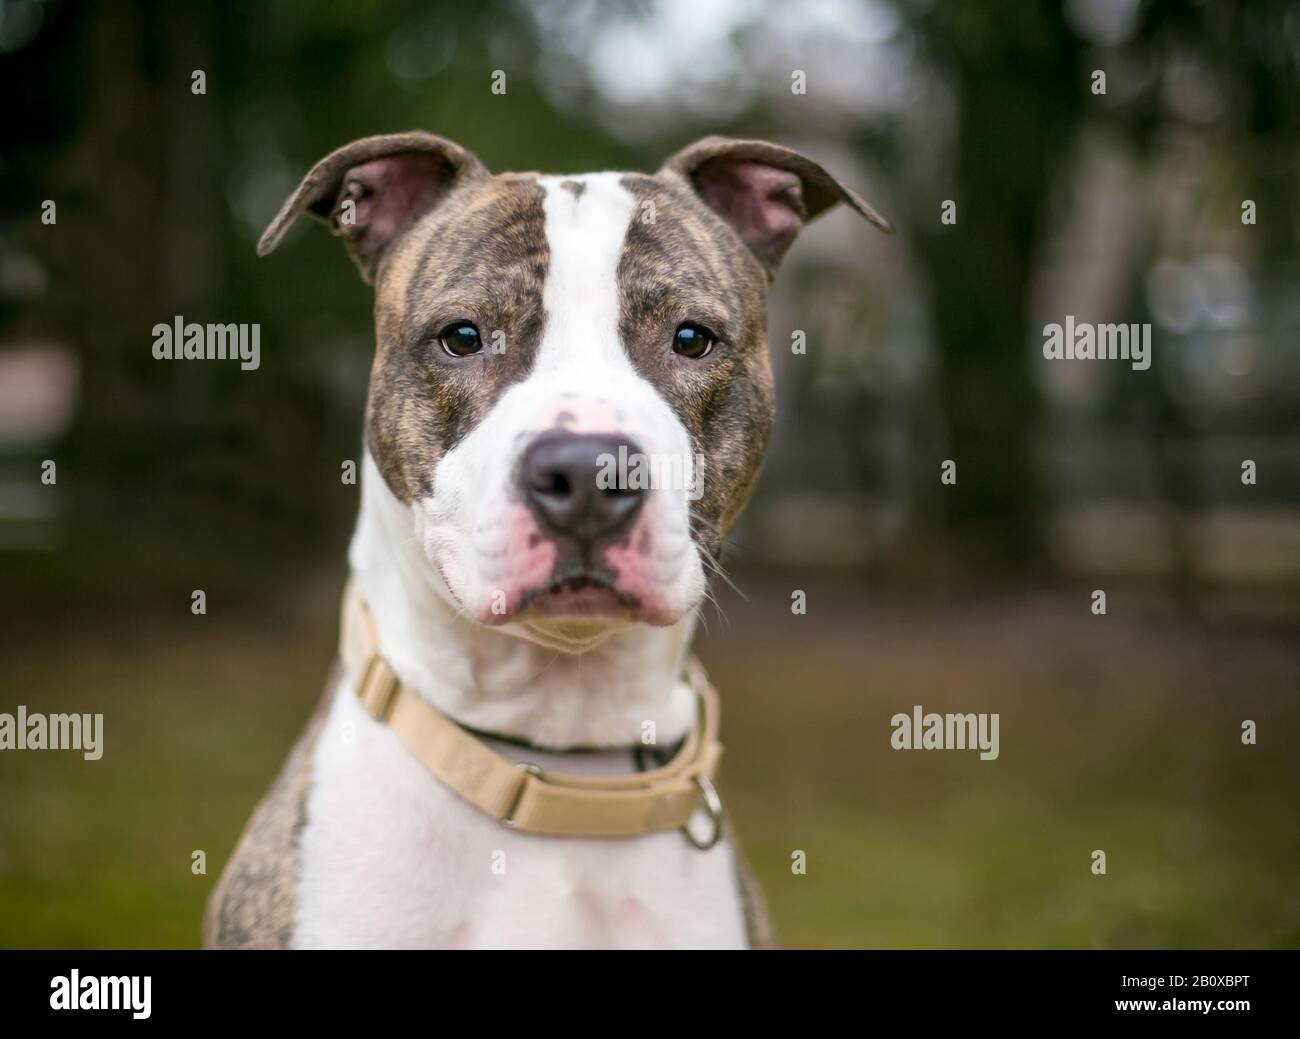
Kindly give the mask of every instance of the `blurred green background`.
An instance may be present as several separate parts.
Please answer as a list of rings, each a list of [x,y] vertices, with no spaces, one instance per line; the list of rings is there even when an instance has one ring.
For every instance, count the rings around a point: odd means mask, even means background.
[[[1300,12],[1290,3],[882,0],[250,4],[0,2],[0,77],[7,105],[0,178],[0,711],[104,711],[106,755],[0,753],[0,947],[194,946],[206,894],[319,694],[328,666],[356,488],[339,482],[340,462],[357,457],[371,341],[370,294],[330,235],[311,227],[263,262],[252,251],[259,232],[312,161],[356,136],[421,127],[459,141],[496,170],[654,169],[671,152],[705,133],[767,137],[810,153],[896,222],[891,239],[834,210],[802,235],[780,273],[769,314],[779,422],[762,483],[724,561],[743,596],[719,586],[700,649],[726,701],[724,789],[786,945],[911,947],[1300,946],[1300,705]],[[1001,713],[1001,758],[891,751],[889,717],[920,702],[927,709]],[[187,320],[261,323],[262,366],[160,364],[151,358],[152,325],[181,313]],[[1041,326],[1069,314],[1083,321],[1152,323],[1154,364],[1044,361]],[[190,615],[191,589],[207,591],[208,616]],[[1241,720],[1258,722],[1258,746],[1241,745]],[[1090,874],[1092,850],[1108,851],[1108,875]],[[957,460],[958,485],[940,486],[939,466]],[[808,616],[790,614],[794,588],[808,592]],[[1108,591],[1108,615],[1090,613],[1092,590]],[[190,873],[193,850],[207,851],[207,875]],[[57,461],[57,484],[40,483],[43,460]],[[1256,461],[1258,483],[1242,485],[1242,460]],[[790,353],[793,331],[807,333],[807,355]],[[807,853],[807,875],[791,874],[793,851]]]

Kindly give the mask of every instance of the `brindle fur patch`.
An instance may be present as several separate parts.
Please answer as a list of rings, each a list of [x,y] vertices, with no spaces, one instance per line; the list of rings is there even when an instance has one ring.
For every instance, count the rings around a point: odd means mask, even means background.
[[[767,272],[731,229],[700,201],[682,177],[662,173],[655,176],[628,174],[621,182],[637,199],[636,213],[654,213],[654,223],[635,217],[628,230],[618,270],[621,339],[636,369],[655,386],[672,407],[690,435],[693,453],[703,458],[703,496],[692,504],[692,527],[697,543],[713,557],[718,555],[723,537],[733,527],[755,485],[774,418],[775,400],[766,339]],[[673,332],[685,321],[696,321],[719,335],[719,345],[703,359],[689,360],[671,350]]]
[[[313,755],[341,674],[337,663],[316,709],[268,793],[255,810],[207,902],[202,931],[203,948],[248,949],[288,949],[293,942],[300,870],[300,837],[307,820],[307,801],[313,780]]]
[[[434,465],[484,417],[507,388],[527,377],[544,330],[543,289],[549,261],[543,206],[544,191],[533,175],[509,174],[472,180],[457,187],[447,202],[426,215],[397,243],[381,265],[376,284],[376,346],[366,416],[366,442],[385,481],[397,497],[408,503],[431,495]],[[483,351],[466,357],[450,357],[437,341],[438,333],[454,322],[470,322],[479,329]]]

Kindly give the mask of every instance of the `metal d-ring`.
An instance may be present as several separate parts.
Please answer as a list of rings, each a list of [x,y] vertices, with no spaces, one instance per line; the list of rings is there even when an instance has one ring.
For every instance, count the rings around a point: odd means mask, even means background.
[[[689,827],[689,820],[681,828],[688,841],[696,848],[703,851],[711,850],[721,839],[723,820],[723,805],[715,788],[707,776],[697,775],[693,781],[700,793],[707,814],[713,825],[713,830],[708,840],[703,842],[696,838]]]

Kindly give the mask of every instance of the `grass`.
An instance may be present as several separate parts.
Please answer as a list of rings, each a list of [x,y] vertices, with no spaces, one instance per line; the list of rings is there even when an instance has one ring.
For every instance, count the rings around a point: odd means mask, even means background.
[[[1156,610],[1111,606],[1110,617],[1091,617],[1083,598],[1022,594],[956,602],[878,601],[854,588],[811,588],[809,616],[789,615],[787,589],[743,580],[751,601],[724,600],[728,621],[713,617],[700,651],[724,697],[724,794],[768,896],[781,942],[796,947],[1213,947],[1300,946],[1300,829],[1297,825],[1300,639],[1276,622],[1184,622]],[[324,605],[306,613],[271,613],[237,625],[206,617],[160,627],[115,619],[38,629],[6,652],[8,691],[0,710],[104,712],[105,757],[92,764],[71,753],[0,753],[0,947],[193,947],[204,901],[253,805],[266,788],[319,694],[332,652],[332,613]],[[982,763],[975,753],[891,750],[889,717],[918,703],[928,710],[1000,713],[1001,757]],[[1259,745],[1242,746],[1239,725],[1248,717],[1259,724]],[[1090,872],[1094,848],[1107,852],[1106,876]],[[206,875],[191,872],[194,851],[206,852]],[[806,853],[806,875],[790,871],[794,851]]]
[[[1297,946],[1300,941],[1300,828],[1296,825],[1300,770],[1294,751],[1300,720],[1296,699],[1297,641],[1278,630],[1178,626],[1161,619],[1092,618],[1080,606],[1055,599],[1011,597],[945,606],[831,601],[817,630],[788,654],[720,658],[713,668],[726,695],[728,733],[731,805],[765,887],[785,946],[1039,948]],[[1001,755],[983,763],[975,753],[892,750],[888,717],[917,703],[933,711],[997,711],[1001,721]],[[1259,745],[1242,746],[1239,725],[1247,717],[1259,724]],[[808,874],[794,876],[788,863],[794,848],[807,852]],[[1106,851],[1107,875],[1091,874],[1091,852]]]

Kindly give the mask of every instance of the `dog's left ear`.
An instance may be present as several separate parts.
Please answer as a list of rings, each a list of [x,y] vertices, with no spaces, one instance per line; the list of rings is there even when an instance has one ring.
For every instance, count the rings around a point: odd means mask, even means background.
[[[678,174],[688,181],[702,201],[733,229],[771,275],[802,226],[839,201],[845,203],[881,230],[892,234],[892,225],[855,192],[844,186],[818,164],[798,152],[769,142],[710,136],[694,143],[671,157],[659,172]]]
[[[267,227],[256,247],[260,257],[273,250],[299,215],[306,213],[328,224],[332,232],[341,237],[367,284],[373,281],[381,257],[390,244],[396,241],[416,220],[440,203],[460,182],[488,176],[486,168],[473,154],[445,138],[421,131],[366,137],[337,149],[315,164]]]

